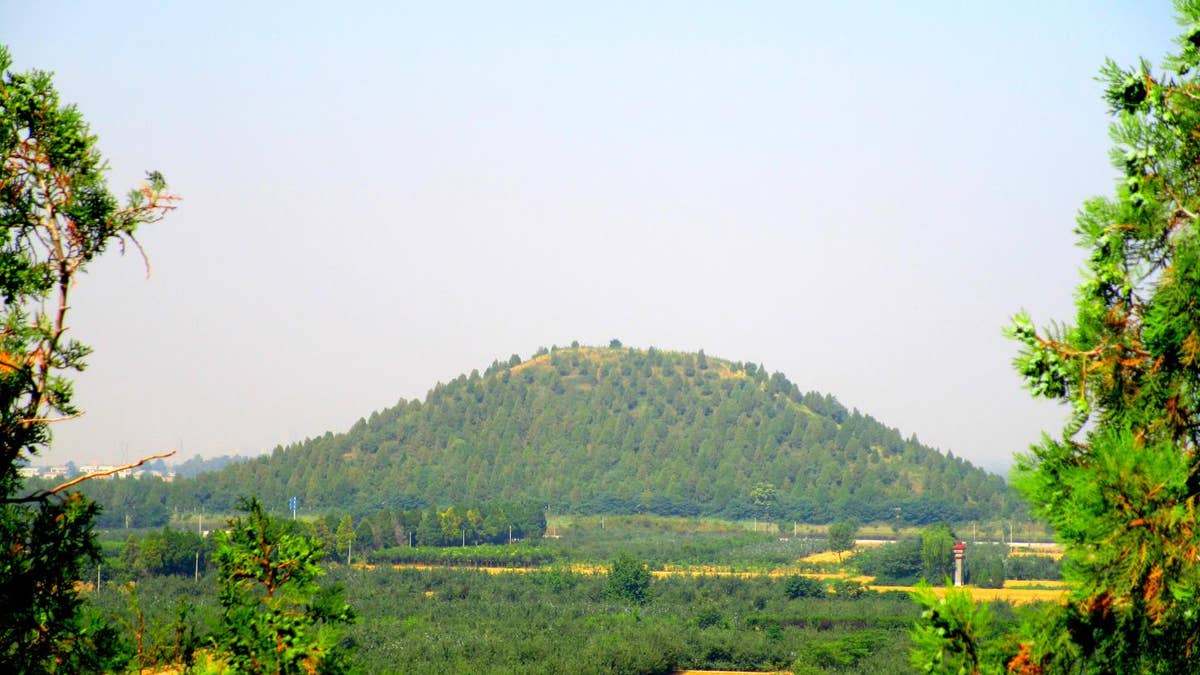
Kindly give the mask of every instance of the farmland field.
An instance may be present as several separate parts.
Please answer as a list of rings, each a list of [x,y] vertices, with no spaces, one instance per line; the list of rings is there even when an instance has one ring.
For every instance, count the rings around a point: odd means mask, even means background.
[[[799,674],[871,672],[876,675],[913,672],[908,662],[909,631],[921,612],[909,596],[910,583],[880,583],[858,570],[858,556],[888,550],[887,543],[844,553],[828,552],[826,539],[811,536],[787,539],[732,523],[643,516],[559,519],[548,537],[506,545],[389,548],[359,553],[366,561],[347,566],[335,554],[326,559],[329,580],[341,584],[360,617],[343,638],[364,672],[443,673],[670,673],[682,669],[765,671],[785,670]],[[170,628],[180,606],[190,607],[188,619],[201,636],[219,624],[212,573],[195,582],[189,577],[151,576],[138,580],[136,604],[126,587],[111,583],[89,594],[97,606],[135,624],[137,604],[150,624]],[[1011,579],[996,589],[971,588],[972,597],[991,606],[997,626],[1016,624],[1016,606],[1062,599],[1067,587],[1056,580]],[[645,594],[635,598],[616,592],[609,573],[618,555],[646,564]],[[108,575],[119,573],[123,542],[115,536],[106,544]],[[165,633],[146,636],[150,644],[172,638]]]

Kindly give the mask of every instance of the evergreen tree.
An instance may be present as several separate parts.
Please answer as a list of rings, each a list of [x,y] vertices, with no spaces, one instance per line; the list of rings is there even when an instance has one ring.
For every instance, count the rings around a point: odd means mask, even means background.
[[[1196,513],[1200,491],[1200,225],[1200,97],[1200,76],[1200,2],[1176,2],[1184,32],[1160,75],[1145,61],[1128,70],[1108,61],[1102,71],[1107,101],[1116,119],[1111,128],[1115,163],[1122,175],[1115,197],[1089,200],[1078,217],[1076,232],[1088,256],[1077,294],[1076,322],[1038,331],[1024,312],[1016,317],[1010,332],[1024,345],[1016,364],[1034,395],[1070,403],[1073,413],[1060,437],[1047,437],[1019,462],[1019,485],[1038,513],[1049,521],[1066,547],[1066,576],[1076,584],[1069,604],[1050,620],[1030,646],[1031,658],[1057,669],[1079,665],[1110,672],[1195,672],[1200,669],[1200,525]]]
[[[153,172],[122,208],[105,185],[103,160],[85,120],[74,106],[61,104],[48,73],[36,71],[21,74],[10,72],[11,58],[0,45],[0,497],[0,654],[0,672],[84,671],[97,669],[114,644],[83,625],[76,587],[82,573],[100,554],[92,533],[97,506],[62,486],[24,495],[19,469],[50,442],[50,423],[80,414],[72,402],[72,385],[66,374],[83,368],[89,348],[67,336],[69,299],[80,273],[109,246],[130,244],[138,226],[158,219],[173,206],[161,176]]]
[[[1006,655],[1008,668],[1017,672],[1200,673],[1200,522],[1197,511],[1200,482],[1200,196],[1200,1],[1176,1],[1183,34],[1158,75],[1145,60],[1129,70],[1107,61],[1101,72],[1112,114],[1113,160],[1121,175],[1114,197],[1086,201],[1074,228],[1087,257],[1076,293],[1076,320],[1039,330],[1025,312],[1015,317],[1009,333],[1023,344],[1015,364],[1033,395],[1069,404],[1072,413],[1060,435],[1046,437],[1018,460],[1017,483],[1037,514],[1049,521],[1065,549],[1064,577],[1072,582],[1068,603],[1054,606],[1027,630],[1018,653]],[[914,655],[917,662],[934,663],[930,643]],[[977,636],[941,632],[944,637],[968,644]]]
[[[294,532],[294,523],[278,521],[265,512],[257,499],[243,499],[239,508],[246,515],[229,521],[228,530],[219,532],[216,559],[221,587],[222,628],[215,643],[237,672],[292,674],[319,672],[343,672],[347,670],[344,656],[335,649],[338,634],[329,628],[354,620],[356,614],[342,601],[338,587],[321,588],[317,581],[324,572],[318,563],[324,555],[322,544]]]

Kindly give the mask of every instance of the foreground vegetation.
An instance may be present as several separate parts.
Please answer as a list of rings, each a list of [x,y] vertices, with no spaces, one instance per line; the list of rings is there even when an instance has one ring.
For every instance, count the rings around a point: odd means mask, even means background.
[[[669,672],[681,668],[792,670],[796,672],[912,672],[907,662],[908,633],[920,611],[908,598],[913,580],[936,577],[950,565],[950,552],[937,547],[954,533],[945,527],[929,527],[892,545],[828,552],[837,535],[782,540],[774,533],[748,531],[737,523],[642,516],[557,523],[555,536],[512,544],[447,547],[393,547],[369,553],[370,564],[346,565],[343,556],[326,550],[327,582],[344,589],[344,598],[360,619],[342,632],[340,642],[324,646],[344,656],[346,668],[363,672]],[[92,609],[126,628],[123,651],[130,668],[177,663],[179,653],[210,654],[224,632],[217,577],[196,565],[195,552],[208,557],[209,540],[195,534],[168,530],[108,541],[105,583],[90,596]],[[860,574],[882,560],[916,573],[888,581],[906,584],[881,593]],[[999,591],[1019,600],[1055,599],[1063,592],[1061,586]],[[1009,604],[993,604],[997,625],[1007,626],[1017,620]],[[288,522],[290,528],[311,534],[316,523]],[[1004,569],[1025,557],[1003,557]],[[1053,559],[1042,558],[1052,566],[1047,576],[1058,576]]]
[[[345,597],[360,618],[344,635],[341,646],[354,649],[357,668],[364,672],[442,673],[453,672],[512,673],[668,673],[681,668],[768,670],[787,668],[799,673],[838,672],[907,673],[908,632],[919,613],[906,593],[869,594],[852,597],[830,596],[823,587],[818,597],[797,596],[786,578],[680,577],[653,580],[642,603],[614,596],[604,575],[579,574],[553,569],[527,574],[492,575],[470,570],[357,569],[334,566],[329,579],[345,586]],[[218,625],[214,580],[209,576],[198,583],[180,578],[158,577],[140,582],[136,591],[147,625],[158,627],[159,636],[147,635],[147,647],[169,655],[176,631],[170,629],[185,606],[189,628],[201,636]],[[114,584],[94,597],[94,606],[136,624],[128,590]],[[997,605],[995,612],[1005,623],[1016,619],[1009,608]]]
[[[1067,404],[1072,412],[1060,434],[1046,437],[1019,460],[1016,482],[1036,513],[1050,522],[1064,546],[1065,576],[1071,583],[1069,597],[1012,635],[987,625],[986,616],[963,599],[922,597],[925,621],[919,633],[917,661],[930,670],[973,672],[1028,672],[1179,673],[1200,671],[1200,509],[1200,237],[1200,2],[1176,0],[1182,32],[1159,73],[1146,60],[1129,69],[1109,61],[1102,70],[1106,101],[1115,118],[1109,130],[1115,145],[1111,154],[1121,178],[1112,197],[1090,199],[1079,213],[1074,231],[1086,255],[1077,291],[1075,321],[1038,328],[1025,312],[1015,316],[1009,334],[1022,345],[1015,364],[1033,395]]]

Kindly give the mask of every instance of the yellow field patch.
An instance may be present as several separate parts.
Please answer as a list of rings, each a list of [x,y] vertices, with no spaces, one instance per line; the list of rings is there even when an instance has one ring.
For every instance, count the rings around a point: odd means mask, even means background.
[[[802,558],[798,561],[802,563],[819,564],[826,564],[841,563],[843,559],[849,552],[840,554],[832,551],[823,551]]]
[[[771,671],[767,672],[759,671],[730,671],[698,670],[687,670],[683,671],[678,671],[673,675],[792,675],[791,671]]]
[[[966,587],[974,600],[983,602],[1002,601],[1015,605],[1026,604],[1037,602],[1054,602],[1063,600],[1067,592],[1066,588],[1054,589],[1011,589],[1007,588],[993,589]],[[894,586],[870,585],[871,590],[882,592],[894,591],[903,592],[912,592],[915,588],[911,586]],[[934,586],[933,590],[940,597],[945,596],[946,588]]]
[[[794,568],[779,568],[768,570],[736,570],[727,566],[670,566],[662,570],[652,570],[651,574],[654,578],[711,576],[743,578],[779,578],[787,576],[802,576],[819,580],[847,580],[865,584],[869,590],[880,592],[912,592],[916,587],[872,584],[874,577],[844,573],[818,573],[804,572]],[[1065,598],[1069,588],[1063,581],[1030,581],[1010,580],[1005,583],[1005,588],[993,589],[966,587],[975,600],[986,602],[1000,600],[1016,605],[1047,601],[1054,602]],[[475,571],[489,574],[528,573],[558,569],[578,574],[593,575],[603,575],[608,573],[608,566],[577,564],[561,567],[496,567],[468,566],[456,567],[413,563],[391,565],[395,569],[412,569],[423,570],[456,569]],[[945,587],[934,586],[933,590],[940,596],[944,595]],[[427,592],[425,597],[433,597],[432,592]]]
[[[1045,557],[1057,560],[1063,558],[1063,552],[1058,549],[1042,548],[1036,549],[1014,548],[1010,550],[1009,555],[1015,557]]]
[[[1004,588],[1041,588],[1055,590],[1069,588],[1069,584],[1061,580],[1023,580],[1009,579],[1004,582]]]

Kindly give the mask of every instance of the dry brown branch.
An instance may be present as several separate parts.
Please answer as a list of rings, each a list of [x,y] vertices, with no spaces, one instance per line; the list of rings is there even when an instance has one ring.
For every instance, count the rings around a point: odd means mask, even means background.
[[[146,252],[138,240],[132,235],[127,235],[129,240],[133,243],[140,255],[144,266],[146,279],[151,278],[151,266],[149,258]]]
[[[145,457],[135,462],[111,469],[82,475],[48,490],[40,491],[19,499],[4,500],[3,503],[24,503],[42,501],[80,483],[92,479],[111,475],[135,468],[155,459],[164,459],[175,455],[177,451],[173,450],[168,452]]]
[[[78,412],[73,414],[64,416],[49,418],[45,417],[39,418],[29,418],[20,420],[20,424],[24,425],[44,423],[55,423],[74,419],[83,416],[85,412]]]

